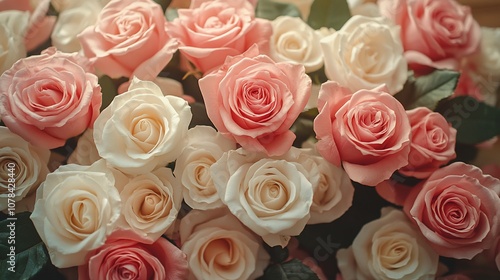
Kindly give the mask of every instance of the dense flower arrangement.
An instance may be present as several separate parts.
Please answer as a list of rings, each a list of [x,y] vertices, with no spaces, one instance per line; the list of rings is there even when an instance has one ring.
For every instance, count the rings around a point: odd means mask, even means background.
[[[495,144],[500,132],[500,111],[497,100],[500,81],[500,30],[478,26],[469,9],[454,0],[204,0],[178,1],[126,0],[0,0],[0,211],[0,279],[8,279],[384,279],[500,279],[500,168],[496,166],[472,166],[476,151]]]

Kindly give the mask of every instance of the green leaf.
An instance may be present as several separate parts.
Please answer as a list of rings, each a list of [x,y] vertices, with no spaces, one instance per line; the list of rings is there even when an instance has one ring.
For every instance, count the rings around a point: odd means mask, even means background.
[[[257,279],[261,280],[310,280],[319,280],[318,276],[307,266],[297,259],[293,259],[287,262],[279,264],[273,264],[268,266],[264,271],[264,275]]]
[[[177,18],[178,18],[178,9],[174,9],[173,8],[166,10],[166,13],[165,13],[167,21],[171,22],[172,21]]]
[[[109,105],[117,94],[117,88],[113,79],[106,75],[103,76],[98,79],[98,82],[101,87],[102,95],[102,100],[101,111],[108,107]]]
[[[348,4],[347,4],[346,0],[315,0],[312,5],[310,13],[308,19],[308,24],[314,29],[318,29],[322,27],[334,28],[335,30],[339,30],[344,24],[344,23],[348,21],[351,16]]]
[[[469,96],[461,96],[450,99],[443,100],[435,110],[440,113],[450,122],[453,127],[457,129],[457,142],[464,144],[478,144],[494,137],[500,135],[500,109],[486,104],[475,99]]]
[[[163,11],[165,12],[165,11],[172,1],[173,0],[154,0],[154,2],[158,3],[162,8]]]
[[[273,2],[272,0],[259,0],[257,4],[256,11],[256,17],[265,19],[272,20],[280,16],[300,17],[301,13],[295,5],[291,4]]]
[[[0,222],[0,259],[0,279],[30,279],[43,270],[45,266],[51,264],[49,255],[32,222],[29,217],[31,213],[27,212],[23,212],[13,217],[17,220],[10,220],[8,218]],[[9,264],[10,256],[7,255],[12,253],[13,248],[15,252],[15,261]],[[15,265],[14,273],[10,270],[11,264]]]
[[[432,110],[434,110],[439,101],[449,97],[452,95],[457,85],[460,74],[458,72],[447,70],[434,70],[431,74],[415,78],[411,73],[402,91],[393,96],[400,101],[407,110],[410,110],[419,107],[426,107]]]

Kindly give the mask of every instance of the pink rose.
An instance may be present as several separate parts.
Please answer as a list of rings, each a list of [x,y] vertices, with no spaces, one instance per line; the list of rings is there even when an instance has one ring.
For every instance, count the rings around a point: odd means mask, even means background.
[[[18,61],[8,70],[4,72],[0,78],[0,113],[2,120],[10,130],[37,146],[51,149],[65,145],[66,139],[79,135],[92,125],[99,114],[102,99],[102,95],[97,76],[90,72],[90,65],[86,59],[74,53],[70,54],[63,53],[51,48],[38,55],[31,56]]]
[[[284,154],[291,146],[296,136],[289,129],[304,108],[310,96],[311,80],[306,74],[303,66],[284,62],[276,63],[266,55],[258,55],[258,47],[253,47],[242,55],[228,58],[222,67],[199,80],[200,89],[204,99],[208,116],[220,133],[234,140],[247,150],[263,152],[270,156]]]
[[[480,25],[473,18],[469,7],[464,6],[453,0],[378,0],[381,14],[395,21],[395,23],[401,26],[401,36],[409,65],[415,71],[423,74],[434,68],[458,69],[459,59],[475,52],[478,48],[481,37]]]
[[[398,171],[405,176],[412,176],[421,179],[427,178],[429,176],[440,167],[456,157],[455,149],[456,135],[456,130],[446,120],[441,114],[432,111],[425,107],[421,107],[407,111],[410,122],[412,132],[411,147],[409,157],[409,164]]]
[[[86,28],[79,36],[82,49],[86,56],[95,61],[96,68],[103,73],[113,78],[137,76],[140,80],[152,80],[168,64],[177,48],[177,41],[167,36],[166,21],[161,6],[151,0],[113,0],[106,5],[99,15],[96,25]]]
[[[319,95],[318,104],[319,113],[314,122],[314,130],[318,139],[317,148],[318,152],[330,162],[338,166],[342,165],[351,179],[362,184],[374,186],[390,177],[394,171],[408,164],[408,156],[410,149],[410,139],[411,129],[408,117],[404,108],[395,98],[388,93],[384,85],[371,90],[360,90],[353,94],[346,88],[333,81],[328,81],[322,84]]]
[[[257,44],[261,50],[265,52],[268,47],[268,42],[272,32],[272,28],[271,23],[267,20],[259,18],[255,18],[254,12],[255,8],[251,3],[245,0],[215,0],[211,1],[193,0],[189,9],[178,9],[178,18],[169,23],[169,34],[173,37],[178,39],[180,43],[179,49],[200,71],[205,72],[223,64],[227,56],[235,56],[241,54],[254,44]]]
[[[493,246],[495,238],[499,234],[500,208],[500,197],[493,189],[500,185],[500,180],[484,174],[477,167],[460,162],[456,162],[440,169],[435,172],[423,183],[414,187],[404,205],[405,212],[413,219],[436,252],[442,256],[461,259],[470,259],[484,250]]]
[[[86,264],[78,267],[78,279],[84,280],[97,279],[133,279],[144,280],[148,279],[161,280],[181,280],[186,279],[188,269],[186,257],[178,248],[167,240],[162,238],[151,244],[146,244],[144,240],[132,231],[115,231],[107,240],[105,244],[96,250],[90,253]]]

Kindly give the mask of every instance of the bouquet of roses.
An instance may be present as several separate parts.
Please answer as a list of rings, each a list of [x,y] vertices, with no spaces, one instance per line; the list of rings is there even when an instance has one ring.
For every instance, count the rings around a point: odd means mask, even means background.
[[[473,166],[477,151],[492,149],[500,132],[500,111],[497,100],[500,81],[500,29],[480,27],[467,7],[454,0],[203,0],[181,1],[123,0],[0,0],[0,211],[0,279],[450,279],[498,279],[500,275],[500,175],[499,165]]]

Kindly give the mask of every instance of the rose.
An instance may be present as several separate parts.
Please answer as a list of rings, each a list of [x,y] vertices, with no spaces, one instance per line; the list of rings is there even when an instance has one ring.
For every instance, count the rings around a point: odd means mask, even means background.
[[[6,127],[0,127],[0,211],[7,210],[9,202],[13,201],[18,202],[24,198],[34,193],[49,172],[47,165],[49,161],[50,154],[49,150],[33,146],[17,135],[12,132]],[[17,206],[12,210],[17,210]]]
[[[399,34],[399,28],[386,19],[381,17],[375,18],[355,15],[344,24],[340,30],[322,39],[321,44],[325,62],[325,74],[329,79],[337,82],[353,91],[371,88],[386,84],[389,93],[393,95],[400,91],[407,79],[407,63],[403,55],[403,47]]]
[[[226,152],[210,169],[213,181],[222,201],[237,218],[247,227],[262,237],[265,242],[271,246],[279,245],[283,247],[288,243],[290,236],[295,236],[301,233],[310,217],[309,210],[312,203],[313,191],[311,182],[308,177],[309,173],[301,163],[286,160],[291,157],[290,153],[294,153],[294,149],[282,157],[267,158],[262,154],[247,151],[242,149]]]
[[[410,218],[414,220],[427,240],[438,254],[445,257],[470,259],[487,248],[491,248],[499,232],[500,198],[493,188],[498,188],[500,180],[484,174],[477,167],[460,162],[457,162],[437,170],[425,181],[413,189],[405,202],[404,208]]]
[[[318,103],[319,113],[314,121],[314,130],[318,139],[317,150],[327,160],[337,166],[341,164],[351,179],[365,185],[374,186],[390,177],[394,171],[408,164],[408,156],[410,149],[410,141],[411,129],[408,117],[404,108],[397,100],[388,93],[386,87],[379,87],[372,90],[360,90],[353,94],[347,89],[332,81],[327,81],[321,86]]]
[[[174,174],[179,179],[183,189],[182,191],[185,203],[194,209],[206,210],[223,206],[213,182],[210,172],[210,166],[216,162],[222,155],[225,152],[236,149],[236,143],[224,137],[214,129],[208,126],[197,126],[188,130],[187,137],[187,143],[182,152],[176,160]]]
[[[102,7],[109,3],[109,0],[89,0],[85,2],[83,2],[76,0],[51,0],[51,4],[54,9],[58,12],[60,13],[66,10],[69,10],[82,5],[82,4],[91,2],[92,4],[96,4]]]
[[[441,114],[433,112],[425,107],[419,107],[415,109],[407,111],[410,122],[412,134],[410,154],[409,155],[409,164],[398,171],[405,176],[411,176],[422,179],[426,178],[441,166],[447,163],[456,157],[455,151],[456,133],[456,129],[451,126]]]
[[[321,36],[316,32],[305,22],[301,18],[286,16],[280,16],[273,20],[272,23],[273,33],[270,39],[270,57],[277,62],[289,62],[303,65],[307,73],[313,72],[320,69],[323,65],[323,57],[321,47],[319,43]]]
[[[372,1],[354,1],[360,3],[352,3],[349,0],[348,2],[351,14],[354,15],[359,15],[371,17],[379,17],[381,16],[378,5],[376,4],[376,0]]]
[[[0,76],[0,113],[2,120],[9,129],[35,145],[49,149],[63,146],[67,139],[79,135],[88,128],[92,126],[99,113],[102,93],[96,76],[91,73],[90,65],[86,59],[74,53],[70,54],[61,53],[50,47],[39,55],[35,55],[19,60],[8,70]]]
[[[265,55],[258,55],[257,47],[253,47],[242,55],[228,58],[226,62],[220,69],[205,76],[199,80],[200,89],[204,99],[208,116],[219,132],[234,140],[246,149],[253,151],[264,152],[270,155],[284,154],[291,146],[296,136],[289,129],[307,103],[311,88],[311,79],[304,73],[304,66],[281,62],[276,63]]]
[[[223,64],[227,56],[235,56],[244,52],[253,45],[257,44],[261,50],[265,51],[267,48],[268,40],[272,32],[272,28],[269,21],[261,18],[256,18],[254,13],[255,7],[249,2],[245,0],[215,0],[211,1],[193,0],[189,9],[178,9],[178,17],[168,24],[168,31],[171,36],[178,39],[180,43],[179,50],[184,55],[202,72],[206,72]]]
[[[173,176],[171,170],[165,167],[161,167],[151,172],[139,175],[133,178],[126,184],[122,187],[118,188],[123,205],[122,208],[122,215],[117,225],[122,228],[126,229],[130,229],[143,238],[153,241],[157,240],[174,222],[180,209],[182,201],[182,193],[181,188],[177,181]]]
[[[156,77],[172,58],[173,54],[177,49],[177,42],[167,35],[166,20],[160,5],[151,0],[113,0],[106,5],[98,16],[96,24],[87,28],[78,35],[84,54],[95,62],[96,69],[113,78],[126,77],[131,78],[135,76],[144,80],[150,80]]]
[[[180,227],[181,249],[186,254],[189,263],[190,273],[188,279],[255,279],[262,275],[269,262],[270,257],[264,249],[261,240],[239,222],[237,218],[232,215],[224,208],[219,208],[206,211],[193,210],[186,215],[181,221]]]
[[[87,129],[78,139],[76,148],[71,154],[66,162],[73,164],[86,165],[90,165],[102,158],[99,155],[93,139],[93,129]]]
[[[121,204],[119,194],[115,187],[115,177],[104,161],[101,160],[90,166],[81,166],[73,164],[63,165],[53,172],[47,175],[46,179],[37,190],[37,199],[34,210],[30,217],[40,237],[48,249],[52,263],[59,268],[69,267],[84,264],[86,253],[104,244],[106,238],[113,230],[120,213]]]
[[[134,232],[121,230],[115,232],[110,236],[104,245],[93,251],[89,255],[88,262],[78,267],[78,279],[86,280],[95,279],[136,279],[140,280],[153,279],[181,280],[186,278],[187,272],[187,267],[186,256],[174,245],[164,238],[160,238],[156,242],[151,243],[143,239]]]
[[[26,56],[26,50],[24,44],[24,37],[27,31],[29,18],[29,13],[18,11],[4,11],[0,13],[0,73],[2,73],[9,68],[18,60]]]
[[[164,96],[159,87],[150,81],[144,81],[134,78],[127,92],[115,97],[109,106],[104,110],[96,121],[94,131],[94,139],[99,155],[124,173],[137,175],[147,173],[158,167],[163,166],[175,160],[182,150],[183,142],[192,116],[189,105],[182,98],[174,96]]]
[[[425,74],[435,68],[458,69],[459,60],[475,52],[478,48],[481,36],[480,27],[473,17],[469,7],[461,5],[454,0],[427,0],[423,1],[407,0],[378,0],[381,14],[393,20],[397,25],[401,26],[401,37],[405,51],[405,56],[411,69],[420,74]]]
[[[408,219],[402,211],[387,207],[382,209],[382,214],[380,218],[367,223],[363,226],[350,247],[346,249],[340,249],[337,253],[337,263],[343,279],[347,280],[354,279],[434,279],[438,268],[439,257],[427,243],[427,240],[420,234],[418,230]]]
[[[300,12],[300,15],[302,19],[306,20],[308,19],[311,8],[311,6],[314,0],[272,0],[272,2],[282,3],[287,4],[291,4],[295,6]]]

